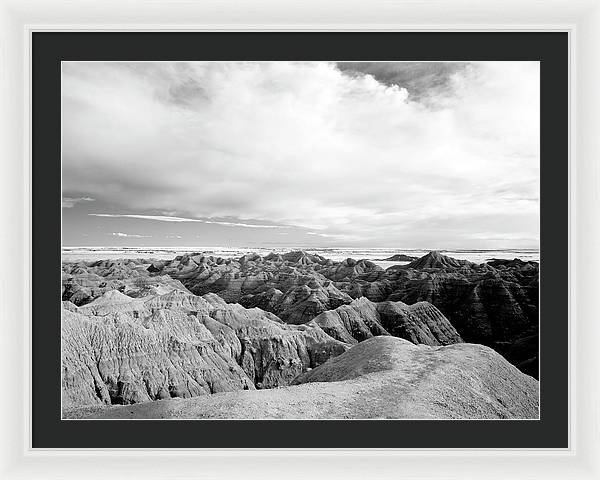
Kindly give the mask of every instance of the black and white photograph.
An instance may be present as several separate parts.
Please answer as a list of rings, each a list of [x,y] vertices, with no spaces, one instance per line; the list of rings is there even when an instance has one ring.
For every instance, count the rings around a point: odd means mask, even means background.
[[[540,240],[540,61],[358,61],[67,61],[61,62],[62,265],[61,306],[61,403],[63,419],[250,420],[536,420],[540,418],[539,346]]]

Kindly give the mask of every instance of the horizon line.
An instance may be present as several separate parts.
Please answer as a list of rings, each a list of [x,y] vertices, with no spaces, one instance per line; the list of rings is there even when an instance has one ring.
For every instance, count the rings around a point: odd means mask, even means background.
[[[358,246],[314,246],[298,244],[275,244],[267,246],[247,245],[207,245],[201,246],[195,245],[191,246],[181,245],[172,246],[166,245],[83,245],[61,246],[61,250],[68,249],[89,249],[93,248],[126,249],[210,249],[221,248],[244,249],[258,248],[262,249],[281,248],[320,249],[324,250],[347,249],[395,250],[420,251],[428,250],[429,251],[508,251],[517,250],[540,251],[540,248],[524,247],[479,248],[453,248],[407,247],[398,247],[388,246],[380,247]]]

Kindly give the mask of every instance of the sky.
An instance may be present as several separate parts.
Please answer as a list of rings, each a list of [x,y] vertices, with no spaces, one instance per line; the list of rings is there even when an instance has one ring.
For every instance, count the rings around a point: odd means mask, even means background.
[[[539,62],[346,62],[62,62],[62,205],[64,246],[346,246],[439,249],[537,248],[539,239]]]

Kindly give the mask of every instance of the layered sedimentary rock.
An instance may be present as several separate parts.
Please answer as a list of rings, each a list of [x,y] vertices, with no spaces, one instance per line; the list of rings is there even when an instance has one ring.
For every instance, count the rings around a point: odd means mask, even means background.
[[[481,265],[449,258],[435,251],[406,265],[384,269],[369,261],[348,259],[338,262],[302,252],[261,256],[252,254],[229,260],[196,254],[182,255],[171,261],[126,260],[70,263],[63,264],[63,405],[68,415],[83,416],[107,404],[141,404],[137,407],[105,408],[99,416],[218,418],[531,418],[537,417],[537,381],[520,372],[487,346],[467,345],[462,341],[486,343],[527,374],[537,377],[538,363],[537,307],[539,264],[514,260],[493,260]]]
[[[415,344],[424,344],[432,346],[453,344],[463,342],[457,331],[443,314],[433,305],[427,302],[420,302],[410,305],[399,302],[386,301],[378,304],[377,309],[381,323],[391,335],[408,340]]]
[[[254,387],[242,369],[217,341],[210,334],[204,326],[185,314],[159,310],[143,324],[113,317],[92,317],[69,311],[63,312],[63,401],[65,406],[104,403],[134,403],[172,397],[188,397],[224,391]],[[184,333],[184,339],[174,332]]]
[[[436,252],[432,252],[424,257],[407,265],[390,267],[376,280],[359,275],[349,282],[335,284],[339,289],[356,298],[362,296],[376,302],[387,300],[413,304],[424,301],[434,304],[451,323],[466,342],[479,343],[493,347],[503,354],[507,352],[506,346],[517,343],[523,338],[538,334],[539,265],[535,262],[495,260],[480,265],[447,257]],[[530,366],[537,363],[537,352],[530,351]],[[526,370],[537,377],[537,368],[533,367]]]
[[[266,388],[289,384],[297,375],[322,363],[332,356],[342,354],[349,346],[329,336],[316,325],[288,326],[270,312],[228,304],[212,293],[201,297],[177,289],[167,294],[133,298],[114,290],[78,308],[71,302],[63,302],[62,340],[63,344],[63,399],[65,406],[110,403],[135,403],[172,397],[188,397],[241,389]]]
[[[536,262],[524,262],[520,260],[492,260],[481,265],[448,257],[438,252],[432,252],[406,265],[391,267],[385,270],[369,261],[348,259],[337,262],[303,252],[291,252],[284,255],[271,254],[263,258],[257,255],[249,255],[236,260],[226,260],[196,255],[178,257],[172,262],[166,262],[155,271],[180,280],[187,288],[197,293],[216,292],[228,301],[240,302],[246,306],[256,306],[279,315],[284,321],[296,324],[305,323],[322,313],[350,303],[353,299],[364,297],[374,302],[400,301],[409,305],[425,301],[438,308],[465,341],[491,346],[503,353],[507,352],[506,345],[537,334],[538,322],[539,266]],[[538,360],[533,356],[527,358],[533,364]]]
[[[210,418],[249,419],[279,418],[330,419],[400,418],[449,419],[538,419],[539,397],[539,384],[535,379],[522,373],[492,349],[481,345],[461,344],[439,347],[417,346],[405,340],[388,336],[377,336],[355,345],[348,351],[297,377],[293,386],[268,390],[238,391],[186,399],[172,399],[129,406],[72,410],[66,415],[72,418]]]
[[[123,260],[104,260],[88,262],[63,263],[62,270],[62,299],[78,305],[83,305],[92,301],[106,292],[116,290],[126,294],[131,297],[140,297],[152,294],[160,295],[175,289],[186,290],[182,283],[166,275],[152,275],[148,270],[149,260],[137,259],[127,259]]]
[[[291,324],[304,324],[321,313],[352,302],[352,297],[342,292],[330,281],[319,282],[311,279],[308,284],[290,288],[285,293],[273,287],[254,296],[246,296],[239,301],[245,306],[250,307],[256,306],[275,313],[284,321]]]
[[[211,317],[219,323],[232,329],[240,340],[242,350],[238,360],[252,381],[260,388],[269,388],[288,384],[298,375],[309,368],[314,368],[332,357],[343,353],[350,346],[334,339],[316,325],[303,325],[295,326],[285,324],[274,315],[259,309],[246,309],[239,305],[225,305],[211,312]]]
[[[109,290],[116,290],[133,297],[164,293],[173,289],[192,292],[198,295],[214,293],[229,303],[238,303],[248,308],[256,307],[274,314],[288,324],[307,324],[319,315],[351,304],[354,300],[363,297],[375,303],[398,302],[411,306],[426,302],[436,307],[464,341],[491,346],[529,373],[537,376],[537,349],[530,339],[538,334],[539,265],[535,262],[524,262],[520,260],[491,260],[481,265],[448,257],[434,251],[406,265],[390,267],[386,270],[369,261],[348,259],[338,262],[305,252],[291,252],[284,254],[271,254],[264,257],[252,253],[236,259],[225,259],[193,253],[179,256],[170,261],[112,261],[66,264],[63,268],[63,300],[83,306]],[[370,327],[359,324],[355,333],[339,334],[339,338],[359,340],[384,332],[431,344],[430,334],[416,333],[414,338],[401,330],[391,331],[389,325],[381,321],[383,307],[377,307],[378,326]],[[442,331],[432,336],[439,341],[446,334]]]
[[[351,303],[323,313],[314,318],[310,323],[319,325],[325,332],[337,339],[346,343],[357,343],[372,337],[382,335],[390,335],[406,339],[416,344],[424,344],[434,346],[463,342],[461,337],[450,323],[436,307],[426,302],[422,302],[412,305],[407,305],[401,302],[388,302],[374,303],[363,297],[355,300]]]
[[[364,298],[352,301],[349,305],[345,305],[329,311],[321,313],[309,323],[318,325],[327,333],[334,338],[349,344],[354,344],[375,336],[391,334],[381,325],[377,305]]]
[[[193,254],[180,256],[172,261],[153,265],[150,271],[168,275],[182,282],[191,292],[200,295],[207,293],[216,293],[226,301],[239,303],[247,307],[259,307],[274,313],[288,323],[295,324],[306,323],[320,313],[351,302],[352,298],[337,288],[331,280],[320,272],[329,273],[333,276],[347,278],[358,273],[365,273],[366,269],[376,267],[375,265],[352,265],[338,264],[317,255],[311,255],[304,252],[291,252],[284,255],[271,254],[263,258],[255,254],[247,255],[235,260],[225,260],[218,258]]]

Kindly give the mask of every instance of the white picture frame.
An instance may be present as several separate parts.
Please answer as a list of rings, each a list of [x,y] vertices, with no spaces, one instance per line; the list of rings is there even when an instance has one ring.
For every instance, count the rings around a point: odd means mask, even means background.
[[[5,387],[2,399],[1,469],[3,478],[205,478],[417,478],[561,478],[600,479],[600,390],[598,386],[600,325],[596,317],[600,301],[597,273],[600,263],[595,250],[600,244],[600,230],[596,212],[600,210],[600,136],[600,96],[597,85],[600,74],[600,2],[596,0],[515,1],[497,0],[466,2],[461,0],[397,1],[254,0],[246,3],[213,0],[205,2],[121,0],[73,2],[66,0],[0,0],[1,185],[3,227],[0,242],[5,259],[0,291],[2,375]],[[30,130],[31,123],[30,72],[31,35],[33,31],[64,31],[434,31],[567,31],[570,36],[570,224],[569,281],[570,339],[570,448],[557,450],[392,450],[140,450],[43,450],[31,448],[30,396],[31,242]]]

